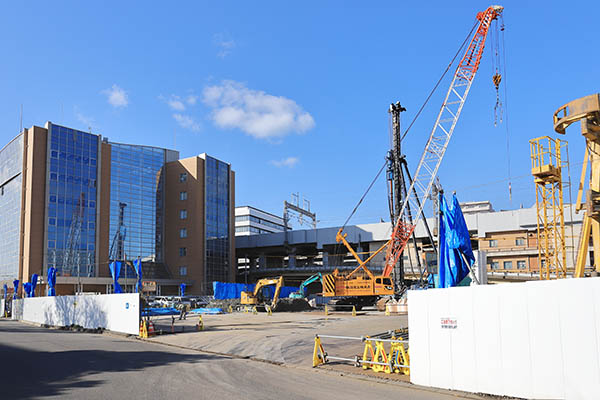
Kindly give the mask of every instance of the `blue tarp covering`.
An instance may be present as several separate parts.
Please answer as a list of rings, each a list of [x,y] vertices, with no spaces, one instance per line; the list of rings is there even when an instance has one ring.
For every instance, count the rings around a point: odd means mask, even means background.
[[[14,288],[13,299],[17,299],[18,292],[19,280],[14,280],[13,282]]]
[[[213,291],[215,299],[228,299],[241,298],[241,291],[253,291],[255,286],[254,284],[228,283],[215,281],[213,284]],[[298,291],[299,287],[282,286],[280,294],[280,298],[288,297],[290,293]],[[272,298],[274,294],[275,286],[271,285],[263,288],[263,297]]]
[[[48,280],[48,291],[47,295],[50,296],[56,296],[55,283],[56,285],[56,268],[52,267],[51,266],[48,270],[47,278]]]
[[[32,285],[30,282],[27,282],[23,284],[23,288],[25,292],[26,297],[31,297]]]
[[[160,316],[179,315],[180,311],[174,308],[147,308],[142,310],[142,316]]]
[[[180,296],[185,296],[186,285],[185,283],[181,283],[179,288],[180,290]]]
[[[122,264],[122,262],[118,261],[114,261],[110,263],[109,267],[113,280],[113,293],[122,293],[122,290],[118,282]]]
[[[35,289],[37,285],[38,280],[38,276],[37,274],[33,274],[31,278],[31,293],[30,297],[35,297]]]
[[[143,279],[142,272],[142,264],[140,259],[139,258],[135,260],[134,259],[133,263],[135,271],[137,275],[136,289],[136,293],[140,293],[142,290],[142,277]]]
[[[458,200],[454,194],[451,206],[448,205],[442,193],[440,193],[440,207],[441,211],[440,216],[439,250],[440,254],[439,279],[439,287],[443,288],[457,286],[469,273],[469,267],[474,264],[475,258],[472,251],[469,233]],[[469,264],[470,265],[466,265],[465,258]]]
[[[220,308],[198,308],[190,311],[189,313],[194,314],[222,314],[223,312],[224,311]]]

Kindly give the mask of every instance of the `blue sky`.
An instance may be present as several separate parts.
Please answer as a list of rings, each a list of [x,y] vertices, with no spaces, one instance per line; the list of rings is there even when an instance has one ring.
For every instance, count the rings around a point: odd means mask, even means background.
[[[309,198],[322,226],[342,224],[382,164],[389,145],[387,108],[390,102],[400,101],[409,110],[402,115],[406,127],[472,26],[476,13],[490,5],[486,2],[360,2],[356,1],[254,2],[27,2],[4,3],[0,17],[0,94],[0,143],[4,144],[18,133],[21,103],[24,126],[43,125],[46,120],[110,137],[113,141],[175,148],[185,157],[205,152],[230,163],[237,174],[236,193],[237,205],[252,205],[280,215],[292,191]],[[493,127],[495,94],[489,44],[441,168],[440,179],[447,193],[456,190],[460,201],[491,200],[497,210],[534,205],[535,195],[530,170],[528,139],[552,133],[552,114],[556,108],[573,99],[599,91],[600,54],[592,46],[598,35],[598,2],[541,2],[505,1],[507,110],[510,150],[507,155],[506,126]],[[450,81],[446,79],[403,143],[410,167],[414,171]],[[351,223],[366,223],[388,218],[385,182],[379,179]],[[576,127],[568,131],[574,188],[581,168],[583,141]],[[509,202],[507,160],[511,163],[513,199]]]

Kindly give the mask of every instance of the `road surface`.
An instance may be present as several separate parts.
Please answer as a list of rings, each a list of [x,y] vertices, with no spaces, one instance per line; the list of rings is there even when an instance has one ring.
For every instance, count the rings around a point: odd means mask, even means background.
[[[280,400],[303,399],[381,399],[385,398],[404,399],[455,399],[456,395],[414,388],[399,384],[359,379],[325,371],[275,365],[263,362],[233,358],[183,349],[105,334],[91,334],[40,328],[3,319],[0,323],[1,394],[3,399],[23,399],[59,397],[63,399],[219,399],[275,399]]]

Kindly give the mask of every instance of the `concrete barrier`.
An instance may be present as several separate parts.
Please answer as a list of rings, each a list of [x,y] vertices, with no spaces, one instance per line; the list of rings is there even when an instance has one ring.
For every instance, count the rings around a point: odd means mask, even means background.
[[[477,286],[417,291],[409,291],[408,296],[411,362],[411,383],[449,389],[537,399],[548,398],[597,399],[600,392],[600,278],[582,278],[494,285]]]
[[[139,331],[139,294],[109,294],[105,295],[60,296],[52,297],[41,297],[13,300],[12,319],[54,326],[69,326],[74,324],[90,329],[102,328],[117,332],[137,335]]]

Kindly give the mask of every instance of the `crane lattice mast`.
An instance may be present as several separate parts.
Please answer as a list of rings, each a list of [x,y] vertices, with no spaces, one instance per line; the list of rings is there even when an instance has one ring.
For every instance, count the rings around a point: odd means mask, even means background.
[[[479,26],[456,70],[450,86],[422,155],[393,231],[390,245],[387,247],[386,262],[383,275],[389,276],[403,251],[412,233],[421,217],[425,199],[429,196],[435,178],[472,84],[475,75],[478,70],[485,45],[486,38],[491,24],[503,11],[503,7],[495,5],[477,14]],[[415,211],[415,219],[411,222],[403,221],[401,217],[408,207]]]

